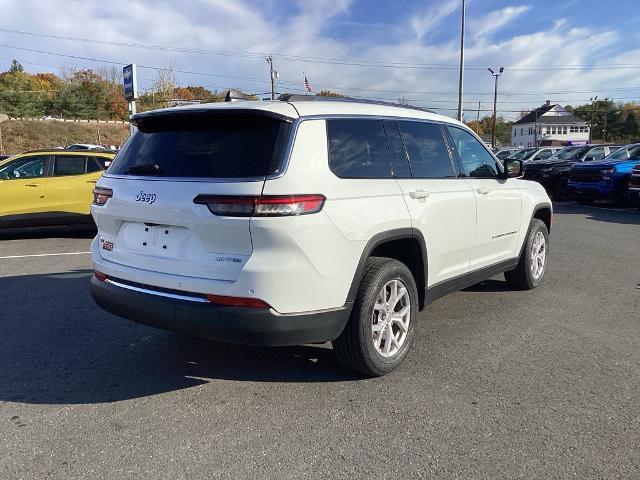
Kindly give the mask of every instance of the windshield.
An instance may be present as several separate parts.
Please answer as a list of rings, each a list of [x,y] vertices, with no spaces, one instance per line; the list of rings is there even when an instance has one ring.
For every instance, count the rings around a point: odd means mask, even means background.
[[[574,160],[579,158],[592,147],[570,147],[561,150],[557,152],[549,158],[550,161],[557,160]]]
[[[108,174],[125,175],[150,175],[163,177],[206,178],[256,178],[275,173],[280,169],[290,126],[288,122],[268,116],[249,113],[236,112],[221,114],[176,114],[138,119],[138,130],[118,154],[108,170]]]
[[[514,153],[507,158],[512,159],[517,159],[519,160],[529,156],[530,154],[536,150],[537,149],[531,148],[529,149],[524,149]]]
[[[514,151],[510,150],[503,150],[498,152],[494,155],[499,159],[502,160],[508,157],[514,153],[516,153]]]
[[[622,147],[618,149],[607,157],[606,156],[606,160],[636,160],[640,159],[640,144]]]

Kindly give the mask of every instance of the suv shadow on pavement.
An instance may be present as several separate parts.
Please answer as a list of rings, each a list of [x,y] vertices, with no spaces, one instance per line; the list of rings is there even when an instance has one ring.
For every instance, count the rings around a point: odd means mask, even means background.
[[[601,208],[597,205],[593,206],[580,205],[565,203],[554,203],[554,208],[555,214],[570,214],[587,215],[587,219],[604,222],[613,223],[635,225],[640,225],[640,214],[637,210],[632,208],[624,209],[613,209],[617,207],[606,205],[601,206],[606,208]]]
[[[97,230],[95,226],[87,225],[88,226],[81,225],[79,226],[41,227],[18,228],[0,229],[0,240],[44,239],[49,238],[87,239],[92,239],[96,234]]]
[[[208,384],[208,379],[265,382],[335,382],[357,380],[363,378],[339,367],[330,349],[320,345],[274,348],[263,348],[233,345],[184,337],[127,321],[105,313],[95,305],[89,293],[89,281],[92,271],[84,270],[61,273],[0,278],[0,323],[2,330],[0,337],[0,402],[6,401],[37,404],[77,404],[110,402],[136,398]]]

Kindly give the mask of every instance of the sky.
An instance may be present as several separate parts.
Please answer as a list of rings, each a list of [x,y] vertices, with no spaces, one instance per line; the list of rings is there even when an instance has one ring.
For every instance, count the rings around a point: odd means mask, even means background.
[[[352,96],[392,101],[401,100],[451,116],[456,114],[460,47],[461,0],[101,0],[0,0],[0,69],[5,71],[14,57],[30,72],[58,71],[62,68],[97,68],[104,65],[138,64],[139,89],[150,88],[159,68],[173,68],[178,85],[201,85],[214,90],[237,87],[265,98],[270,90],[267,55],[273,55],[275,68],[279,73],[277,92],[303,93],[303,74],[316,90],[328,89]],[[491,113],[494,82],[487,68],[505,68],[499,80],[498,113],[509,119],[519,118],[519,113],[549,101],[565,105],[587,103],[592,96],[607,97],[623,102],[640,100],[640,13],[637,0],[467,0],[465,37],[464,120],[475,119],[480,101],[480,117]]]

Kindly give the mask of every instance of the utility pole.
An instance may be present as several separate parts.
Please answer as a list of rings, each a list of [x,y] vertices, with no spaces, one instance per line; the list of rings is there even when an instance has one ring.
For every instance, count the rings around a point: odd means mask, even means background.
[[[504,67],[500,67],[498,73],[496,73],[489,67],[488,70],[494,78],[494,94],[493,109],[492,142],[492,148],[495,149],[496,145],[496,115],[497,97],[498,83],[498,79],[504,71]]]
[[[273,68],[273,60],[271,55],[269,55],[266,59],[267,63],[269,63],[270,69],[271,92],[271,100],[275,100],[275,83],[276,73]]]
[[[461,23],[461,32],[460,55],[459,78],[458,110],[457,113],[457,119],[462,122],[463,96],[463,90],[464,68],[464,42],[465,20],[465,10],[466,0],[462,0]]]
[[[481,105],[481,101],[479,99],[478,104],[477,114],[476,125],[476,134],[480,135],[479,134],[479,118]]]
[[[538,115],[538,109],[536,106],[535,113],[534,132],[534,147],[538,148],[538,141],[537,137],[538,133],[537,119]]]
[[[590,100],[592,105],[591,120],[589,128],[589,144],[591,144],[592,140],[593,121],[595,106],[595,102],[597,101],[598,97],[599,96],[594,96],[596,97],[591,97]]]

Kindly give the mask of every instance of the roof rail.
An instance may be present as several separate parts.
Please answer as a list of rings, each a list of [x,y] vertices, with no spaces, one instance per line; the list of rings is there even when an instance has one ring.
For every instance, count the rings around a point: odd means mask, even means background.
[[[437,113],[433,111],[425,108],[409,105],[408,105],[391,102],[367,99],[363,98],[343,97],[335,97],[315,95],[285,94],[287,93],[279,95],[278,100],[288,102],[300,102],[307,101],[311,102],[316,101],[328,101],[350,103],[368,104],[386,106],[416,110],[431,113]]]
[[[96,149],[89,149],[85,150],[77,149],[57,148],[53,148],[45,149],[34,149],[21,152],[21,154],[32,153],[57,152],[63,152],[86,153],[116,153],[118,151],[106,148]]]

